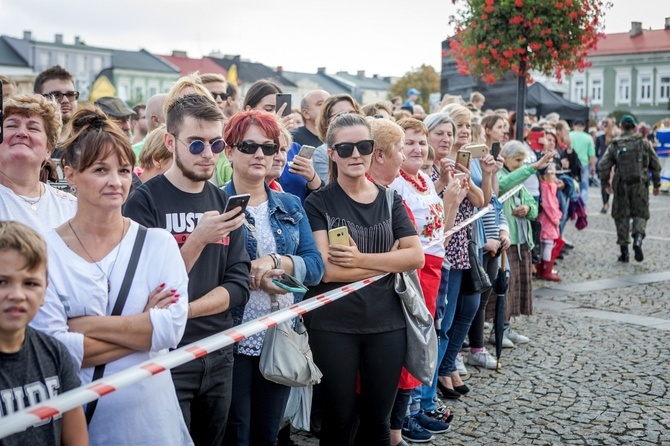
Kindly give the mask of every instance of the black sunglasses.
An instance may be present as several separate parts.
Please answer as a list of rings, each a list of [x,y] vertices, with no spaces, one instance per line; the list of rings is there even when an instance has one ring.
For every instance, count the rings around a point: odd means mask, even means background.
[[[50,99],[54,99],[58,102],[62,101],[64,95],[70,101],[78,99],[79,95],[79,91],[70,91],[64,92],[55,91],[43,94],[43,96]]]
[[[364,156],[372,153],[374,146],[374,140],[363,140],[355,143],[345,142],[336,144],[333,146],[337,153],[339,157],[343,158],[347,158],[353,155],[354,146],[357,148],[359,153]]]
[[[278,151],[278,145],[274,143],[270,143],[260,144],[253,142],[246,141],[242,141],[232,145],[235,147],[242,153],[252,155],[256,153],[259,147],[262,149],[264,156],[270,156],[275,155]]]
[[[225,101],[229,95],[227,93],[223,92],[211,92],[211,94],[214,100],[216,101],[217,97],[220,97],[222,101]]]
[[[226,144],[223,139],[217,139],[210,144],[208,144],[203,141],[199,140],[195,140],[188,144],[182,141],[177,138],[176,134],[172,134],[176,140],[188,146],[190,154],[197,155],[204,151],[205,147],[210,146],[212,153],[217,154],[221,153],[225,148]]]

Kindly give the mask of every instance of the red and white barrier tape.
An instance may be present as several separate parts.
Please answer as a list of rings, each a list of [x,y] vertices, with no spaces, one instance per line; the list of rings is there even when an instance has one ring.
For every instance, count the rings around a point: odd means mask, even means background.
[[[237,326],[134,366],[97,380],[87,385],[71,390],[39,404],[0,419],[0,439],[19,432],[38,423],[88,403],[117,390],[131,385],[156,374],[166,371],[217,350],[233,344],[276,325],[326,305],[366,286],[384,277],[389,273],[379,275],[347,285],[275,312],[263,317]],[[470,218],[446,232],[444,236],[424,248],[440,242],[492,210],[493,206],[489,205]],[[523,186],[518,186],[499,198],[501,202],[506,200]]]

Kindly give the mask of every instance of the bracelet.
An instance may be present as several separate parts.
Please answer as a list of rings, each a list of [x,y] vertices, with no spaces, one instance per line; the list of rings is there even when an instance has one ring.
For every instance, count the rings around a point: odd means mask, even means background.
[[[315,171],[314,174],[312,178],[308,181],[307,182],[307,183],[311,183],[316,177],[316,176],[317,175]]]
[[[274,263],[274,269],[280,269],[281,267],[281,256],[276,253],[271,253],[270,256],[273,259]]]

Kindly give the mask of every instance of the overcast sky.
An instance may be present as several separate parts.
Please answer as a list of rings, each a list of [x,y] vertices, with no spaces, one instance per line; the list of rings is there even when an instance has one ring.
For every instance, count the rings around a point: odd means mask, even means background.
[[[34,39],[53,42],[55,33],[63,34],[65,43],[72,43],[76,34],[88,45],[133,50],[144,48],[156,54],[170,54],[174,49],[186,50],[191,57],[200,57],[216,50],[266,64],[271,67],[282,66],[288,71],[316,72],[317,67],[326,67],[328,72],[365,70],[367,75],[399,76],[424,63],[432,65],[440,71],[440,43],[452,32],[447,21],[456,9],[451,0],[203,0],[116,0],[109,2],[86,0],[0,0],[0,33],[21,38],[24,30],[32,31]],[[663,29],[665,17],[670,17],[670,0],[613,0],[614,6],[605,16],[606,32],[627,32],[631,21],[641,21],[644,28]]]

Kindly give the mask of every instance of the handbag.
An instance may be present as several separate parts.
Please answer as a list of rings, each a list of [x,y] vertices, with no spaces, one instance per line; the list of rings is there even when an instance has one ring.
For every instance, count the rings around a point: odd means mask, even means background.
[[[427,308],[416,270],[395,274],[394,288],[401,301],[406,323],[406,350],[404,362],[405,369],[413,376],[427,386],[431,386],[437,365],[438,342],[433,318]]]
[[[468,252],[470,265],[470,269],[463,270],[463,276],[461,286],[461,294],[466,295],[476,295],[484,293],[491,289],[492,285],[489,276],[479,260],[479,255],[477,245],[470,237],[468,244]]]
[[[139,224],[138,231],[133,248],[125,274],[118,296],[112,311],[111,316],[116,316],[121,315],[131,287],[146,236],[147,228]],[[85,413],[87,425],[90,423],[97,407],[98,400],[97,399],[87,403]],[[106,364],[96,365],[91,381],[95,381],[103,377]]]
[[[267,330],[264,339],[259,362],[259,369],[264,378],[275,383],[292,387],[299,387],[319,383],[323,375],[314,362],[306,328],[302,322],[302,318],[297,318],[295,330],[291,325],[291,321],[282,322]],[[279,308],[275,295],[271,294],[273,312]]]

